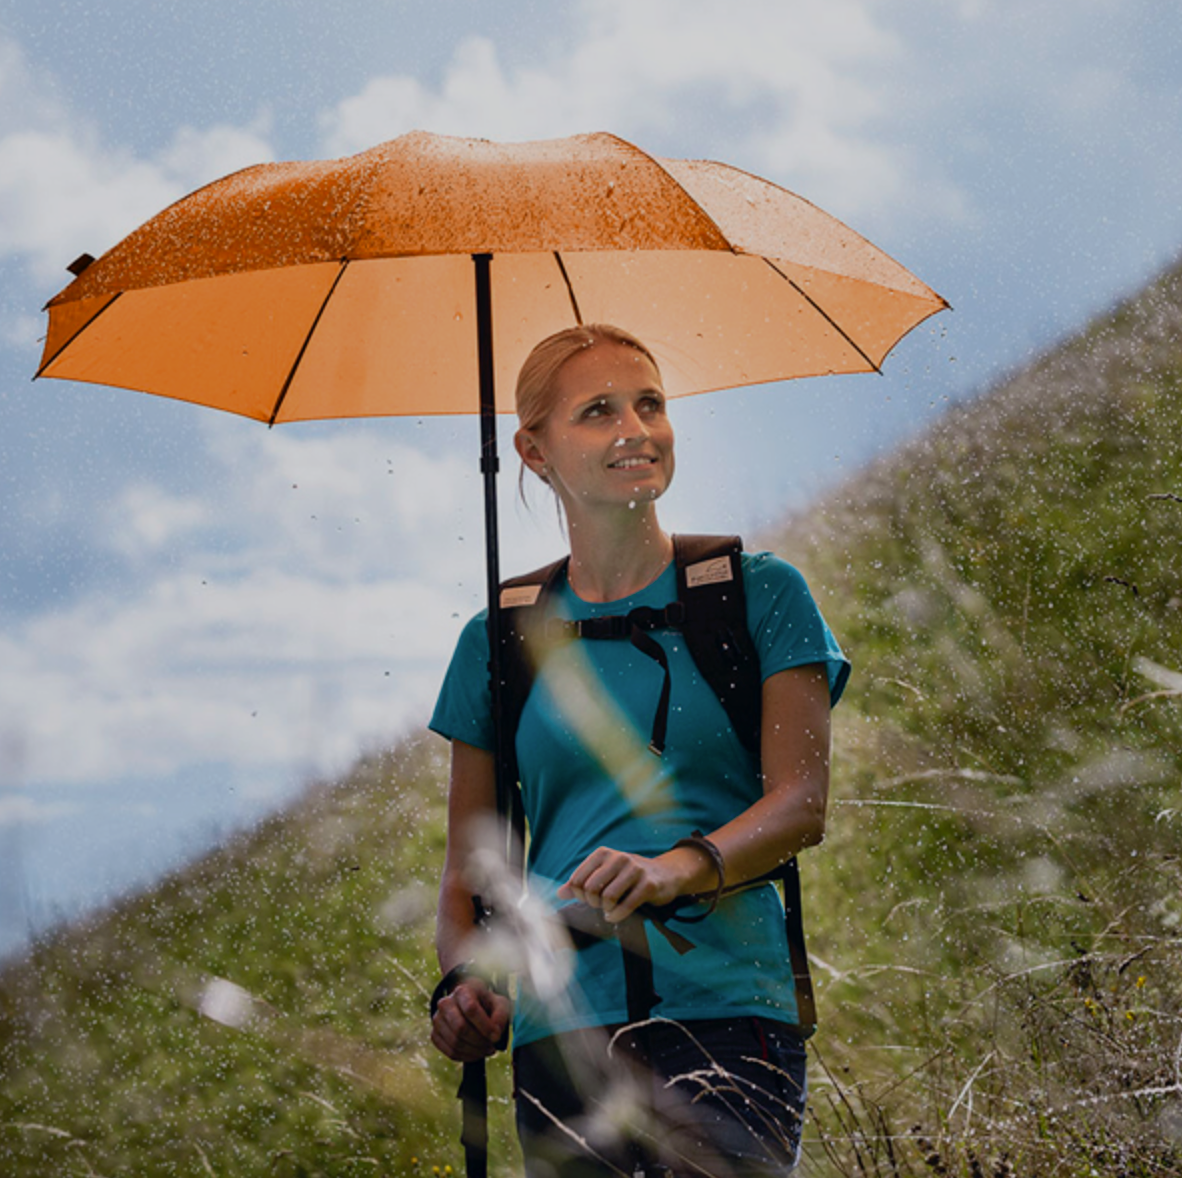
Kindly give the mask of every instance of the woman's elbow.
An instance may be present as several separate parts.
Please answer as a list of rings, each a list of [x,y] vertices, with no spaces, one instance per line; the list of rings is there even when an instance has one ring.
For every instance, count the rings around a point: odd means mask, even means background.
[[[827,791],[819,786],[803,789],[798,786],[793,790],[793,804],[796,839],[801,850],[819,845],[824,841],[826,830]]]
[[[824,842],[826,833],[825,816],[823,810],[815,821],[806,828],[802,849],[820,846]]]

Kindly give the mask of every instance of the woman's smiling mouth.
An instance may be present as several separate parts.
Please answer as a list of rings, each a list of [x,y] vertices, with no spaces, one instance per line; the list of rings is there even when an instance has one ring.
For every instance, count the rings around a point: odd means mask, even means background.
[[[616,469],[632,469],[644,466],[654,465],[657,461],[654,457],[634,456],[619,459],[609,464],[609,468]]]

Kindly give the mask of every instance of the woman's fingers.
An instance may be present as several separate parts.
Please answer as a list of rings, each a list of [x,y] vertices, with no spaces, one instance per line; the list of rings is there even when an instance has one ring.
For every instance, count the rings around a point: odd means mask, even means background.
[[[575,870],[559,893],[562,898],[574,898],[598,908],[603,906],[602,895],[605,888],[614,880],[631,857],[623,853],[600,847],[588,856]]]
[[[462,983],[450,994],[440,1000],[432,1025],[431,1041],[443,1054],[459,1062],[469,1062],[487,1057],[497,1050],[508,1024],[510,1009],[508,999],[492,991],[476,978]]]
[[[576,899],[603,910],[608,920],[615,922],[624,920],[641,905],[657,897],[660,888],[659,871],[655,861],[639,855],[599,848],[583,861],[557,893],[561,899]]]

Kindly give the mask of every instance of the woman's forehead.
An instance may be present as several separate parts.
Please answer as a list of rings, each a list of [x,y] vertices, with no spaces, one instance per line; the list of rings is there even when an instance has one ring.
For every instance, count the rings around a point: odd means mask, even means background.
[[[632,392],[646,390],[661,390],[662,386],[657,368],[644,353],[630,346],[611,341],[595,344],[572,358],[559,370],[556,382],[557,390],[564,399],[610,392]]]

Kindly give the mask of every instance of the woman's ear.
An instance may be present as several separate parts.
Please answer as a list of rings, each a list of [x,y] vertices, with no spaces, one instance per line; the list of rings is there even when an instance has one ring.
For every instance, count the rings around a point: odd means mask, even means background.
[[[545,460],[531,432],[522,428],[517,430],[514,436],[514,445],[524,465],[528,467],[532,472],[544,481],[548,481]]]

